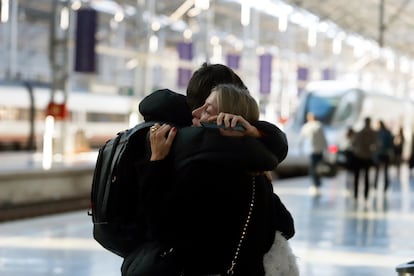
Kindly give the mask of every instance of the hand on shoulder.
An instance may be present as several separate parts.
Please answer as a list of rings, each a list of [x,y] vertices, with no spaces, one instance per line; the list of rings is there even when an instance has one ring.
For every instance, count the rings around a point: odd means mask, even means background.
[[[177,129],[167,124],[160,125],[155,123],[150,129],[151,156],[150,161],[155,161],[164,159],[169,153],[174,139],[176,134]]]
[[[223,124],[227,127],[224,129],[220,129],[220,133],[224,136],[230,136],[237,137],[246,136],[258,138],[260,137],[260,133],[258,129],[254,126],[249,123],[245,118],[239,115],[235,115],[233,114],[220,112],[219,114],[210,118],[210,119],[214,120],[214,118],[219,126]],[[234,130],[232,129],[238,124],[244,127],[245,131]]]

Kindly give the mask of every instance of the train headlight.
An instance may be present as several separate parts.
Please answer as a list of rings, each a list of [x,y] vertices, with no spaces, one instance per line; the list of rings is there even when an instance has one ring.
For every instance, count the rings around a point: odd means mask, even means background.
[[[335,145],[329,145],[328,148],[328,152],[331,154],[336,154],[338,151],[338,147]]]

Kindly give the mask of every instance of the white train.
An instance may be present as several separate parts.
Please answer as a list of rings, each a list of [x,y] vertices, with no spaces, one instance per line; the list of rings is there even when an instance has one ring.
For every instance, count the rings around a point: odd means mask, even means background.
[[[289,144],[289,152],[287,158],[281,165],[282,168],[298,169],[302,169],[307,167],[309,163],[309,148],[304,142],[300,143],[299,138],[300,129],[305,122],[307,113],[310,112],[314,113],[324,125],[324,129],[328,142],[329,154],[334,154],[338,151],[339,144],[343,138],[348,127],[358,130],[362,128],[364,118],[371,117],[373,125],[380,120],[383,120],[387,127],[395,134],[399,127],[403,127],[406,141],[403,154],[406,159],[410,155],[411,145],[411,139],[414,128],[414,105],[412,101],[408,99],[397,98],[377,92],[370,92],[342,82],[332,81],[322,81],[318,82],[309,83],[301,95],[298,107],[296,111],[286,124],[285,129]]]
[[[101,94],[75,91],[71,91],[68,95],[67,102],[68,118],[63,121],[56,120],[55,124],[56,128],[54,132],[56,139],[62,138],[60,130],[63,126],[66,143],[70,143],[73,150],[80,146],[79,143],[84,147],[96,148],[100,146],[107,140],[118,132],[127,128],[138,122],[138,98],[134,96]],[[0,150],[22,150],[27,148],[31,134],[31,127],[32,129],[30,110],[31,104],[28,88],[21,83],[4,83],[0,85]],[[46,110],[51,98],[51,89],[45,87],[33,86],[34,112],[33,137],[35,145],[37,149],[41,149],[45,125]],[[63,99],[62,95],[56,94],[54,101],[58,102]],[[80,137],[83,141],[79,141]]]

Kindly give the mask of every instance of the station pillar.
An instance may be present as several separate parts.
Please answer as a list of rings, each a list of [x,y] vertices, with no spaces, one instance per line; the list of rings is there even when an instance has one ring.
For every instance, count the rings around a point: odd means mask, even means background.
[[[46,111],[47,115],[53,116],[57,120],[55,126],[55,132],[56,134],[54,143],[53,154],[58,153],[64,155],[66,151],[68,133],[67,124],[68,116],[55,116],[56,107],[66,107],[66,104],[68,96],[68,82],[70,69],[69,62],[69,42],[70,18],[71,12],[69,0],[65,0],[61,1],[52,1],[53,5],[50,22],[49,59],[52,73],[51,90],[51,96],[49,105]],[[61,96],[58,100],[56,94],[61,94]],[[66,111],[63,113],[58,112],[60,115],[67,114]]]

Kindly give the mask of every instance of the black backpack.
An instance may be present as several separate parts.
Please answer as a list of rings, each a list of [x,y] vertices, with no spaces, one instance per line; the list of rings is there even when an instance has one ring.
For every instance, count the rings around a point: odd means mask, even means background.
[[[92,216],[93,226],[93,233],[94,239],[100,243],[106,249],[122,257],[128,256],[144,238],[146,229],[144,224],[143,211],[138,205],[139,191],[138,183],[141,165],[149,160],[149,153],[146,140],[149,127],[155,122],[145,122],[139,124],[134,127],[119,133],[112,139],[108,141],[100,148],[93,177],[91,196],[91,212],[88,214]]]

